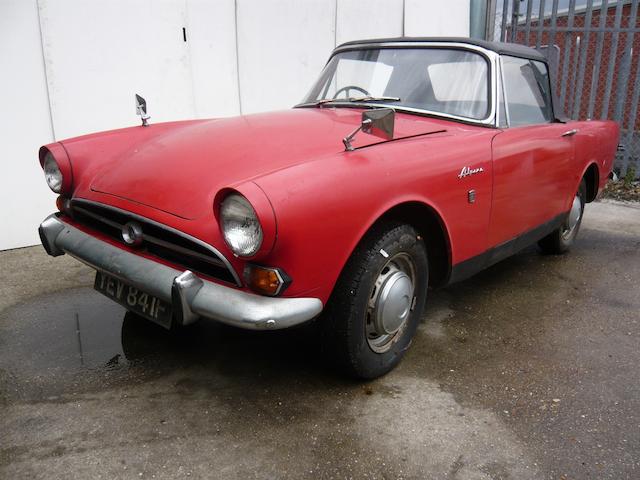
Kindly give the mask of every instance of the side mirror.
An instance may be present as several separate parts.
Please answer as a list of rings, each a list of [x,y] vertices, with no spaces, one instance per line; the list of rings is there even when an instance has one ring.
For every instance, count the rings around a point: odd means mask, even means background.
[[[136,110],[136,114],[140,116],[142,120],[142,126],[148,126],[147,120],[151,117],[147,113],[147,109],[146,100],[138,94],[135,94]]]
[[[354,150],[351,142],[355,136],[359,131],[379,137],[385,140],[389,140],[393,139],[395,115],[395,111],[390,108],[381,108],[377,109],[367,110],[362,113],[362,118],[361,125],[346,137],[342,140],[347,151]]]
[[[388,108],[381,108],[379,109],[367,110],[362,113],[362,132],[369,134],[388,140],[393,139],[394,130],[395,110]]]

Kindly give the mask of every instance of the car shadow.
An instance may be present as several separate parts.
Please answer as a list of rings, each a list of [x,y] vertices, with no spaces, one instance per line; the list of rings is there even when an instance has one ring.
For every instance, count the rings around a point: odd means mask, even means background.
[[[293,378],[303,375],[315,375],[327,378],[337,378],[339,382],[354,383],[353,379],[344,378],[333,367],[322,350],[317,321],[295,328],[276,331],[247,331],[204,320],[189,326],[169,331],[131,313],[125,313],[122,324],[121,342],[124,355],[132,366],[147,366],[159,371],[167,371],[199,364],[222,375],[267,378],[286,377]],[[467,303],[474,304],[482,301],[484,293],[510,288],[516,278],[527,274],[528,269],[534,276],[542,267],[543,257],[532,247],[491,267],[468,280],[442,289],[429,292],[429,300],[422,319],[422,324],[430,322],[434,308],[443,303],[463,315]],[[428,336],[416,338],[412,349],[420,350],[431,345],[433,339]],[[448,341],[455,345],[459,340],[454,333]],[[466,329],[474,329],[473,322],[466,321]]]
[[[16,394],[56,394],[64,392],[70,383],[77,391],[94,391],[118,385],[145,382],[162,377],[176,376],[205,386],[223,379],[237,383],[282,384],[305,381],[339,388],[367,384],[340,375],[322,351],[317,324],[312,323],[296,328],[277,331],[247,331],[204,320],[184,328],[168,330],[131,313],[89,288],[78,288],[41,296],[0,313],[3,347],[0,351],[0,367],[17,387]],[[459,284],[431,292],[423,318],[423,326],[437,321],[439,306],[446,305],[456,316],[439,337],[428,329],[421,328],[404,363],[400,364],[400,373],[415,371],[425,378],[437,378],[448,371],[446,366],[461,354],[456,351],[460,337],[455,330],[457,324],[467,330],[466,338],[482,337],[484,331],[507,328],[511,319],[496,314],[493,325],[467,315],[467,309],[482,304],[486,295],[503,296],[524,276],[543,275],[545,261],[533,249],[524,251]]]
[[[315,337],[316,329],[311,325],[279,331],[250,331],[238,329],[203,319],[190,326],[167,330],[128,311],[123,317],[121,333],[121,344],[124,355],[131,365],[145,365],[168,370],[196,364],[213,369],[226,375],[265,375],[288,371],[292,374],[313,371],[319,372],[326,369],[318,358],[319,348]]]

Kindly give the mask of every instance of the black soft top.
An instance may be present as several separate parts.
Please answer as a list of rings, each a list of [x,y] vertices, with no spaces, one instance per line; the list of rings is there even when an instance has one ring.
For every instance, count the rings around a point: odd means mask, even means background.
[[[547,60],[543,54],[532,48],[520,44],[499,42],[493,42],[462,37],[398,37],[394,38],[385,38],[361,40],[347,42],[336,47],[336,50],[344,47],[383,43],[419,42],[438,43],[459,43],[477,46],[493,51],[497,53],[546,62]]]

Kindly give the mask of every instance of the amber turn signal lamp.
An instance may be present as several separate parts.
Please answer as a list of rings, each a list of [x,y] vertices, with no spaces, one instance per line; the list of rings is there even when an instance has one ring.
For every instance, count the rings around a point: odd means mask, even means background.
[[[70,214],[70,200],[61,195],[56,198],[56,206],[57,208],[60,212]]]
[[[274,296],[278,295],[292,282],[283,270],[276,268],[266,267],[258,265],[248,264],[245,269],[245,279],[247,286],[257,293],[270,296]]]

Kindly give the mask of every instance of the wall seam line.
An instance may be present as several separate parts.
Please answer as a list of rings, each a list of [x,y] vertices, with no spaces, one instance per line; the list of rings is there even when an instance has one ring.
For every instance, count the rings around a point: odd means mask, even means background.
[[[191,33],[190,17],[189,12],[188,1],[184,0],[183,23],[186,34],[185,38],[188,40],[186,42],[187,56],[189,63],[189,74],[192,92],[192,100],[193,114],[195,118],[200,118],[199,110],[197,100],[196,88],[194,74],[190,33]]]
[[[56,137],[53,116],[53,109],[51,99],[49,84],[49,78],[45,56],[45,52],[43,34],[42,21],[40,13],[40,0],[35,1],[37,14],[41,49],[41,55],[44,74],[45,82],[45,87],[47,99],[49,116],[50,122],[50,128],[52,137],[52,141],[56,141]]]
[[[338,9],[338,0],[335,0],[334,20],[334,48],[337,47],[337,29]]]
[[[237,79],[238,99],[239,112],[241,116],[243,113],[241,92],[240,69],[239,53],[238,28],[238,0],[234,0],[234,6],[235,14],[234,12],[235,34],[235,42],[236,64],[236,75]]]

